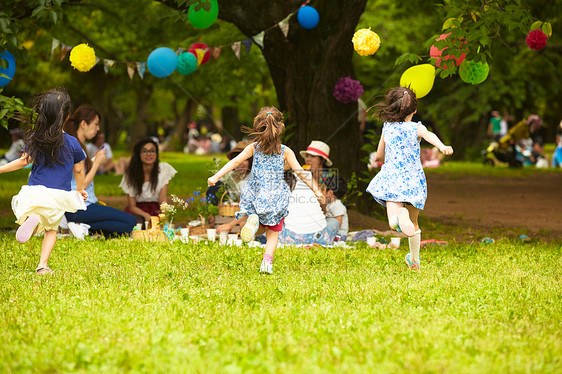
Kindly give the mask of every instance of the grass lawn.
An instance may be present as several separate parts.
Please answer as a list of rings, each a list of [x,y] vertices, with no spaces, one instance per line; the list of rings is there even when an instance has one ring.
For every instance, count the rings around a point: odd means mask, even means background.
[[[257,274],[262,252],[259,248],[221,247],[217,244],[149,244],[122,239],[78,241],[66,238],[58,240],[50,262],[55,274],[41,277],[34,274],[42,239],[35,238],[20,246],[11,235],[1,234],[0,239],[0,296],[0,372],[240,372],[447,372],[460,373],[493,372],[537,372],[554,373],[562,371],[562,262],[560,245],[501,241],[488,245],[453,244],[446,247],[433,246],[422,250],[422,271],[409,272],[403,260],[407,245],[397,250],[373,250],[364,245],[346,249],[304,249],[290,246],[277,251],[272,277]]]

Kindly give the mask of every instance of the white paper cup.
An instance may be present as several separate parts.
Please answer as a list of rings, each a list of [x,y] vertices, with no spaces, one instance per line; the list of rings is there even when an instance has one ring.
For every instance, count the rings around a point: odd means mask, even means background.
[[[145,231],[146,230],[150,229],[149,228],[149,221],[145,221],[144,224]]]
[[[368,237],[367,239],[367,243],[370,247],[371,246],[375,245],[376,241],[376,237]]]
[[[219,242],[222,246],[223,245],[227,243],[228,234],[228,231],[221,231],[219,234]]]
[[[242,246],[243,244],[243,243],[242,239],[238,239],[235,241],[235,245],[238,246]]]
[[[189,228],[182,228],[180,230],[181,236],[183,239],[184,237],[184,239],[189,237]]]
[[[400,244],[401,238],[397,237],[391,237],[391,244],[392,244],[397,248],[399,248]]]
[[[190,240],[194,243],[198,243],[199,239],[198,236],[190,236]]]
[[[236,241],[238,237],[238,234],[228,234],[228,241]]]
[[[216,238],[216,229],[207,229],[207,237],[209,241],[214,242]]]

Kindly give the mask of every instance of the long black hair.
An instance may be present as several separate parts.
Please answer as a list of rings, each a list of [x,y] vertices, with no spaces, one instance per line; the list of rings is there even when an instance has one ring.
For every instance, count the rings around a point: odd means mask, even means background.
[[[385,101],[375,105],[376,110],[375,115],[380,121],[395,122],[402,122],[409,115],[415,112],[418,106],[418,102],[415,93],[410,88],[404,87],[398,87],[390,90],[385,96]]]
[[[86,104],[79,107],[67,118],[63,126],[64,131],[70,135],[76,138],[80,144],[86,155],[88,155],[87,150],[85,145],[77,136],[77,132],[81,122],[84,121],[88,124],[92,123],[97,116],[101,123],[101,114],[96,109],[91,106]],[[85,162],[86,170],[86,174],[91,170],[92,164],[90,157],[86,157]]]
[[[141,139],[135,144],[128,168],[125,173],[125,181],[134,189],[136,196],[141,195],[142,193],[142,187],[144,183],[144,177],[143,164],[141,160],[141,153],[143,146],[149,143],[154,144],[156,151],[156,160],[151,171],[150,184],[152,191],[155,191],[158,184],[159,164],[159,155],[158,144],[151,138],[147,137]]]
[[[37,95],[29,120],[30,127],[26,134],[24,151],[28,154],[28,160],[35,164],[53,167],[57,164],[64,164],[65,160],[68,156],[65,152],[63,128],[64,121],[69,114],[71,109],[71,101],[67,91],[63,88],[56,88],[41,94]]]

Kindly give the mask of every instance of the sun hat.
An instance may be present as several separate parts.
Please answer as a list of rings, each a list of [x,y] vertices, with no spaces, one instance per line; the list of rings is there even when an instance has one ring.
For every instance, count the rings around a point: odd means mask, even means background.
[[[227,157],[230,161],[232,159],[242,152],[250,143],[247,141],[239,141],[232,150],[231,150],[227,153]]]
[[[300,155],[304,158],[306,157],[306,154],[309,154],[322,157],[326,160],[326,166],[332,166],[332,162],[329,158],[330,148],[325,142],[313,140],[307,148],[308,149],[300,151]]]
[[[219,133],[215,133],[211,135],[211,140],[216,143],[221,143],[222,141],[222,137]]]

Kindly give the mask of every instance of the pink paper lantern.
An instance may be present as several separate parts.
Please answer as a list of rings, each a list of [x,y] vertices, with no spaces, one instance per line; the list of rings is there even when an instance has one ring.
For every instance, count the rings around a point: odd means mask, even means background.
[[[538,29],[535,30],[531,31],[530,31],[526,38],[526,43],[529,47],[530,48],[534,50],[539,50],[545,47],[547,43],[548,37],[544,32]]]
[[[466,54],[463,50],[460,57],[458,58],[452,55],[447,55],[443,58],[441,58],[442,53],[449,47],[445,47],[441,50],[436,47],[433,44],[430,48],[430,57],[437,59],[435,66],[439,68],[442,60],[446,61],[451,59],[451,58],[455,60],[457,67],[465,60]],[[463,47],[466,42],[457,40],[454,41],[455,45],[459,44],[459,49],[461,48],[467,51],[468,48],[463,48]],[[445,34],[441,34],[439,38],[435,39],[438,41],[446,39],[451,33],[447,33]]]

